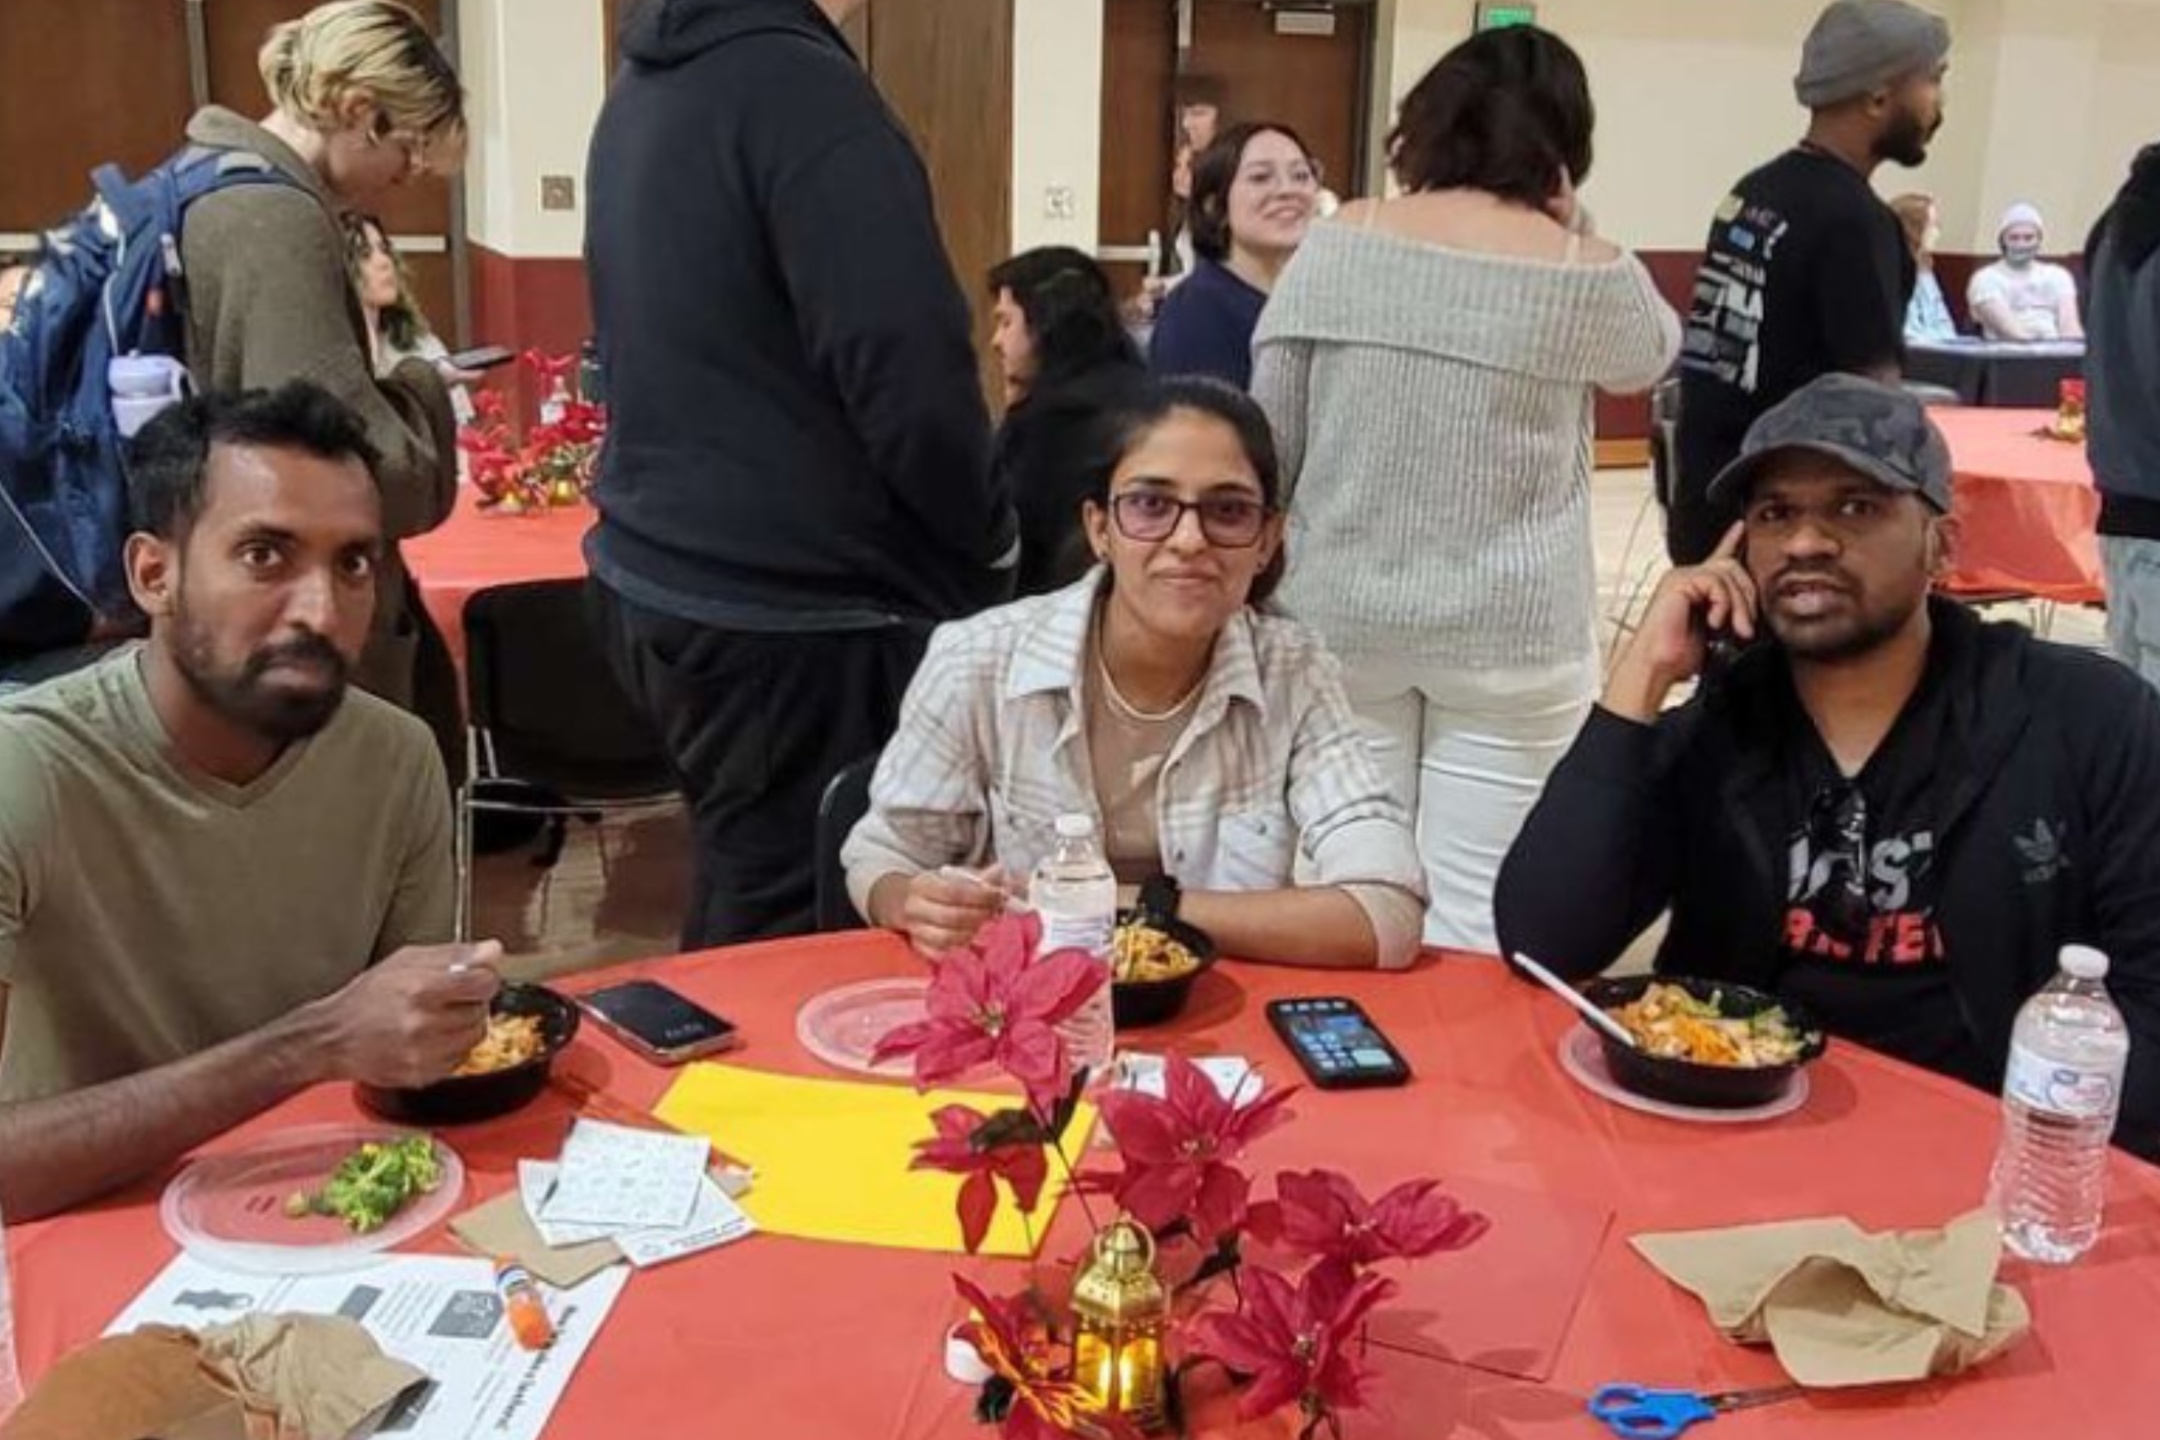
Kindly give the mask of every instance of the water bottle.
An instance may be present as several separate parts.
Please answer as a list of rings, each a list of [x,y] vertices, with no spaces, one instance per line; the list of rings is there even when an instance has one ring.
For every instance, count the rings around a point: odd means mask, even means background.
[[[113,357],[107,365],[107,378],[116,428],[123,438],[132,438],[155,414],[185,398],[189,387],[188,373],[180,362],[171,356],[131,354]]]
[[[23,1397],[13,1340],[13,1317],[4,1226],[0,1221],[0,1421],[4,1421],[21,1402]]]
[[[1095,822],[1087,814],[1069,813],[1056,818],[1056,848],[1035,868],[1028,897],[1042,924],[1038,956],[1066,949],[1082,950],[1096,958],[1103,968],[1104,983],[1087,1002],[1060,1030],[1075,1065],[1101,1074],[1106,1070],[1115,1048],[1110,977],[1112,935],[1116,923],[1117,881],[1097,841]]]
[[[1993,1177],[1991,1205],[1999,1218],[2006,1246],[2015,1254],[2043,1263],[2067,1264],[2090,1248],[2099,1234],[2105,1189],[2107,1146],[2116,1120],[2129,1048],[2128,1027],[2106,991],[2107,956],[2087,946],[2067,945],[2061,950],[2059,976],[2022,1006],[2015,1023],[2003,1095],[2004,1129]]]

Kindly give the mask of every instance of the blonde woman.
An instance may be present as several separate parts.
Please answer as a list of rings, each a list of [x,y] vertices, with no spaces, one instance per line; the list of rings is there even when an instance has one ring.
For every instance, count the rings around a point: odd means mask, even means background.
[[[391,0],[337,0],[273,28],[259,55],[259,69],[275,108],[258,122],[216,105],[196,113],[186,131],[190,143],[234,153],[230,163],[266,167],[281,182],[233,186],[204,197],[186,216],[181,246],[189,287],[188,362],[198,385],[208,390],[271,387],[302,376],[324,386],[358,413],[378,452],[386,533],[400,539],[430,531],[447,517],[455,494],[454,419],[443,380],[428,362],[410,359],[378,379],[361,306],[349,277],[341,213],[374,210],[401,188],[429,175],[448,175],[461,165],[465,143],[462,90],[456,74],[416,14]],[[394,549],[381,566],[373,634],[354,680],[378,695],[412,707],[423,617]]]

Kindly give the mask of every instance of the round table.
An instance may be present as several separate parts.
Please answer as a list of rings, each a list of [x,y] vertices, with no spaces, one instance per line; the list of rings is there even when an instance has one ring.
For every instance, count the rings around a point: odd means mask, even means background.
[[[1939,1225],[1972,1208],[1983,1190],[1999,1123],[1992,1097],[1839,1044],[1813,1070],[1813,1095],[1799,1113],[1761,1126],[1701,1127],[1624,1111],[1578,1088],[1556,1065],[1554,1048],[1574,1022],[1561,1005],[1484,958],[1431,956],[1406,974],[1325,974],[1228,963],[1202,977],[1191,1012],[1169,1031],[1128,1033],[1128,1046],[1245,1054],[1280,1081],[1296,1073],[1262,1017],[1270,998],[1350,994],[1378,1018],[1416,1072],[1404,1089],[1299,1094],[1295,1120],[1256,1148],[1255,1173],[1324,1164],[1352,1173],[1368,1191],[1416,1174],[1456,1183],[1494,1210],[1493,1244],[1523,1254],[1591,1226],[1584,1283],[1542,1384],[1498,1372],[1531,1369],[1521,1356],[1480,1356],[1480,1369],[1375,1347],[1380,1408],[1349,1417],[1354,1438],[1578,1440],[1596,1433],[1582,1398],[1608,1380],[1724,1388],[1775,1384],[1781,1373],[1769,1355],[1722,1342],[1695,1300],[1656,1275],[1625,1243],[1637,1233],[1843,1213],[1868,1228]],[[958,1314],[948,1275],[957,1267],[1001,1294],[1021,1287],[1023,1263],[819,1244],[769,1235],[634,1275],[546,1430],[559,1439],[750,1432],[765,1436],[981,1439],[966,1392],[944,1379],[940,1335]],[[2096,1251],[2068,1270],[2005,1266],[2035,1312],[2035,1332],[2011,1352],[1961,1380],[1809,1399],[1720,1418],[1714,1438],[1817,1437],[2127,1436],[2148,1433],[2152,1318],[2160,1308],[2160,1172],[2121,1156],[2112,1165],[2107,1229]],[[157,1183],[70,1216],[10,1228],[20,1350],[30,1377],[97,1333],[175,1253],[156,1220]],[[793,1017],[803,999],[836,985],[915,969],[919,963],[891,936],[856,933],[711,952],[579,978],[577,989],[639,974],[660,978],[740,1023],[747,1042],[726,1063],[806,1075],[827,1073],[795,1042]],[[553,1156],[571,1116],[570,1101],[553,1092],[518,1117],[443,1133],[467,1161],[472,1202],[507,1188],[519,1156]],[[587,1027],[568,1059],[573,1077],[631,1105],[651,1106],[672,1078]],[[1505,1309],[1520,1299],[1469,1252],[1422,1262],[1439,1309]],[[306,1092],[235,1135],[353,1115],[347,1086]],[[1197,1433],[1285,1440],[1296,1428],[1286,1419],[1237,1425],[1222,1394],[1200,1396]],[[1068,1201],[1044,1248],[1051,1259],[1073,1255],[1085,1230]]]
[[[1955,391],[1965,405],[1992,407],[2052,407],[2059,402],[2061,382],[2083,376],[2085,349],[2083,341],[2016,343],[1967,338],[1947,343],[1914,343],[1908,344],[1903,378]]]
[[[2074,604],[2103,603],[2104,589],[2096,530],[2100,502],[2083,445],[2049,439],[2039,433],[2055,418],[2053,410],[1995,410],[1937,406],[1928,412],[1949,443],[1955,472],[1955,512],[1961,520],[1960,544],[1944,589],[1964,595],[2017,595]]]
[[[478,491],[462,485],[451,517],[435,531],[401,543],[403,559],[454,659],[462,666],[466,647],[462,621],[464,607],[476,592],[492,586],[530,581],[580,579],[587,573],[581,542],[596,518],[588,504],[507,515],[480,510]]]

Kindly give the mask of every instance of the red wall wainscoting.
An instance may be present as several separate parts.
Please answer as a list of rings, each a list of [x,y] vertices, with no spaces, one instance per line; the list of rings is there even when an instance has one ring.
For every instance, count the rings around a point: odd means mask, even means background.
[[[470,245],[472,290],[472,344],[501,345],[521,352],[535,348],[549,355],[574,355],[592,330],[583,262],[575,258],[520,258],[505,256],[477,243]],[[540,399],[532,373],[520,363],[497,371],[492,382],[507,391],[521,425],[532,422]]]

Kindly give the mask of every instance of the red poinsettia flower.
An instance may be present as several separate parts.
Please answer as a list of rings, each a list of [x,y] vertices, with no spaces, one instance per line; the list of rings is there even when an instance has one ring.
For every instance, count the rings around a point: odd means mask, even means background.
[[[1243,1272],[1243,1312],[1210,1312],[1196,1320],[1190,1330],[1191,1351],[1254,1378],[1238,1409],[1241,1418],[1258,1418],[1296,1400],[1309,1423],[1323,1415],[1362,1406],[1369,1375],[1349,1354],[1350,1344],[1375,1306],[1394,1292],[1393,1282],[1375,1275],[1354,1275],[1346,1269],[1320,1265],[1296,1287],[1274,1271],[1252,1268]]]
[[[1291,1118],[1283,1107],[1295,1088],[1270,1091],[1241,1107],[1224,1098],[1211,1079],[1187,1058],[1172,1056],[1165,1066],[1165,1097],[1159,1098],[1136,1091],[1116,1091],[1102,1098],[1100,1111],[1117,1145],[1124,1168],[1111,1187],[1119,1204],[1139,1222],[1158,1232],[1182,1219],[1189,1221],[1196,1238],[1206,1245],[1241,1226],[1246,1216],[1251,1180],[1234,1163],[1250,1143]]]
[[[1368,1202],[1353,1181],[1336,1171],[1282,1173],[1276,1180],[1276,1200],[1253,1206],[1248,1222],[1255,1239],[1354,1270],[1388,1259],[1414,1259],[1467,1248],[1490,1229],[1490,1219],[1443,1194],[1437,1180],[1413,1180],[1394,1187],[1376,1202]]]
[[[918,1142],[911,1169],[928,1169],[966,1176],[956,1202],[966,1252],[976,1254],[986,1234],[997,1207],[996,1179],[1003,1179],[1011,1188],[1022,1213],[1033,1213],[1048,1175],[1048,1159],[1041,1145],[1026,1143],[984,1144],[984,1128],[991,1118],[967,1106],[953,1105],[940,1108],[931,1116],[939,1134],[934,1139]]]
[[[1084,1420],[1089,1434],[1124,1440],[1135,1435],[1128,1423],[1082,1410],[1082,1389],[1070,1380],[1057,1378],[1049,1359],[1046,1338],[1039,1339],[1020,1300],[995,1300],[965,1278],[955,1275],[953,1285],[974,1313],[959,1329],[959,1336],[977,1350],[986,1366],[1012,1389],[1011,1401],[999,1424],[1004,1440],[1065,1440],[1080,1433]]]
[[[873,1064],[909,1054],[915,1058],[915,1082],[924,1087],[956,1078],[983,1062],[992,1062],[1022,1084],[1038,1113],[1047,1115],[1069,1089],[1072,1074],[1069,1054],[1055,1027],[1071,1017],[1109,979],[1105,967],[1085,952],[1070,950],[1034,957],[1041,926],[1036,916],[1006,915],[985,925],[971,945],[944,958],[937,967],[927,995],[927,1018],[888,1031],[873,1050]]]

